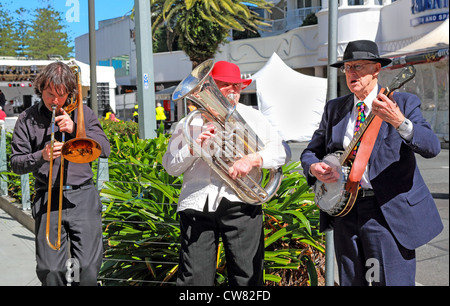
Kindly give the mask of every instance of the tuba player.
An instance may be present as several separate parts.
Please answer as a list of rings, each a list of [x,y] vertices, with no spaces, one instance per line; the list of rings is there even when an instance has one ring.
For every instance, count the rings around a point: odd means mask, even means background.
[[[163,164],[168,173],[174,176],[184,175],[183,184],[178,204],[178,210],[180,218],[181,242],[181,251],[177,281],[177,285],[211,286],[215,282],[217,250],[220,237],[223,242],[226,256],[229,284],[234,286],[263,285],[263,265],[264,251],[263,218],[261,205],[253,205],[242,202],[236,194],[208,165],[200,156],[194,154],[184,139],[183,134],[184,118],[176,127],[163,159]],[[234,162],[228,173],[232,179],[247,176],[254,167],[277,168],[285,164],[290,158],[290,151],[280,136],[261,113],[251,107],[238,103],[241,91],[251,83],[251,79],[242,79],[238,65],[224,61],[218,61],[212,69],[210,74],[223,95],[229,99],[246,122],[258,135],[265,145],[264,149],[256,153],[246,155]],[[216,129],[210,124],[204,128],[195,139],[199,145],[216,136]],[[191,124],[195,124],[193,119]]]

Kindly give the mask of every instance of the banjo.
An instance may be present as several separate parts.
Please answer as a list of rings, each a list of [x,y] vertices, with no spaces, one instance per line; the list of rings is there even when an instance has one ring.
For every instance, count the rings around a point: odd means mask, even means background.
[[[313,188],[315,195],[315,201],[319,208],[330,215],[343,217],[353,208],[358,194],[359,182],[355,188],[350,188],[348,180],[353,164],[353,160],[351,156],[353,149],[360,140],[376,116],[371,112],[367,117],[357,133],[356,133],[345,151],[339,151],[326,155],[322,161],[336,169],[340,176],[337,182],[333,183],[327,183],[317,180]],[[415,77],[415,68],[411,64],[402,69],[400,73],[395,77],[389,86],[380,90],[387,96]],[[381,125],[381,119],[377,117],[380,122]]]

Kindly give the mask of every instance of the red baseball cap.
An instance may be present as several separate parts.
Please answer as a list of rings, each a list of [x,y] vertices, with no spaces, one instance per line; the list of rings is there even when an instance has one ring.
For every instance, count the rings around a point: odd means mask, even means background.
[[[252,79],[242,79],[239,67],[235,64],[225,61],[219,61],[215,63],[211,73],[212,79],[232,83],[243,83],[242,89],[246,88],[252,81]]]

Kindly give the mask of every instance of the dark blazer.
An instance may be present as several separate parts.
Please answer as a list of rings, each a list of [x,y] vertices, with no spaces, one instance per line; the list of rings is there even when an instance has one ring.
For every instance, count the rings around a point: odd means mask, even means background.
[[[382,212],[392,232],[401,245],[408,249],[414,249],[428,242],[442,231],[443,225],[431,194],[422,177],[416,163],[415,152],[426,158],[433,158],[440,153],[440,143],[430,126],[423,117],[420,108],[421,101],[417,96],[407,93],[394,92],[393,98],[397,103],[405,116],[413,123],[414,135],[411,142],[404,141],[394,127],[386,122],[382,123],[380,130],[369,161],[369,178]],[[308,175],[310,165],[323,159],[325,155],[343,149],[343,139],[346,128],[353,106],[353,93],[327,102],[319,127],[314,133],[311,141],[300,157],[304,173],[308,180],[308,184],[313,185],[317,179]],[[332,228],[334,218],[321,211],[320,226],[321,232]]]

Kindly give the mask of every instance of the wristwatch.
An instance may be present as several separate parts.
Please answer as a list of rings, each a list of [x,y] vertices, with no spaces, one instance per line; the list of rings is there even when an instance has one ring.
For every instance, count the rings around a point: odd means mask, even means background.
[[[410,130],[412,122],[411,124],[411,121],[409,119],[405,118],[403,122],[401,123],[397,129],[397,131],[402,132],[408,132],[406,131]]]
[[[404,120],[396,130],[397,130],[402,138],[410,142],[413,136],[413,125],[411,121],[409,119],[405,118]]]

